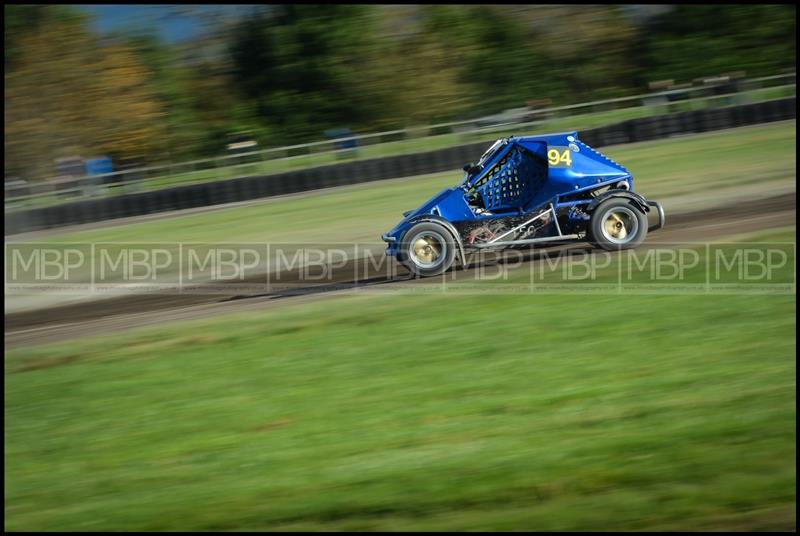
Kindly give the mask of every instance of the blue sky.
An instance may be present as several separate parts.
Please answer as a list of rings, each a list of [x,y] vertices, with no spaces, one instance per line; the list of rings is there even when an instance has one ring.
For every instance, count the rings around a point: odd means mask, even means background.
[[[94,29],[99,32],[156,27],[160,36],[168,42],[179,42],[197,35],[201,28],[201,22],[198,16],[205,14],[218,13],[224,15],[236,15],[247,9],[253,5],[211,5],[207,4],[195,5],[180,4],[174,5],[138,4],[102,4],[100,5],[75,5],[74,7],[90,14],[93,20],[92,24]]]

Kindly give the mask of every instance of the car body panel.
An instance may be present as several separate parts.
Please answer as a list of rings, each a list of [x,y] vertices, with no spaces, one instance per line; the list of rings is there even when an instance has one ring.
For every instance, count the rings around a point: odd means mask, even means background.
[[[580,221],[585,215],[574,219],[574,208],[588,209],[598,190],[608,190],[633,191],[633,177],[625,167],[580,141],[576,131],[535,136],[510,137],[497,140],[481,157],[476,165],[467,168],[460,183],[454,187],[442,190],[414,210],[406,212],[402,220],[382,237],[388,244],[386,255],[396,255],[404,235],[421,217],[428,215],[448,221],[459,231],[455,238],[462,247],[468,242],[468,234],[478,227],[496,222],[516,222],[552,209],[555,222],[555,232],[562,233],[557,224],[561,221]],[[645,212],[650,209],[648,202],[643,198]]]

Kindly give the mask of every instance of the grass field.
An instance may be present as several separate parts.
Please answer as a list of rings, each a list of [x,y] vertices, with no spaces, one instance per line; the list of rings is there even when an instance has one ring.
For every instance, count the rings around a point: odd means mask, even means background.
[[[11,350],[5,359],[5,530],[656,530],[796,530],[796,295],[460,295],[456,289],[435,295],[364,295],[144,330],[52,346]],[[794,228],[745,238],[749,241],[795,242]],[[787,266],[776,277],[779,282],[793,282],[794,272]]]

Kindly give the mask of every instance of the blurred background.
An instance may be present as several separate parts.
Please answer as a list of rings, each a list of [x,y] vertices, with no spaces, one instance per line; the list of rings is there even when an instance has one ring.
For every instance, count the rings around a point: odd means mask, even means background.
[[[521,132],[547,119],[606,112],[601,118],[552,125],[572,128],[654,113],[793,94],[796,39],[794,6],[703,5],[513,6],[251,5],[203,6],[132,5],[12,6],[5,7],[5,173],[7,208],[36,207],[67,199],[131,191],[225,177],[260,174],[357,157],[391,155],[492,137],[491,126],[521,124]],[[242,170],[230,166],[257,161],[262,165]],[[728,99],[702,100],[724,94]]]

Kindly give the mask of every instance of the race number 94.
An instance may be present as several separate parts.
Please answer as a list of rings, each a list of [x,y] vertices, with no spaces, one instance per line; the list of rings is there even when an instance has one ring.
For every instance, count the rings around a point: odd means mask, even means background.
[[[572,162],[569,148],[564,148],[562,153],[561,149],[551,148],[547,153],[550,166],[556,166],[563,165],[567,167],[571,167]]]

